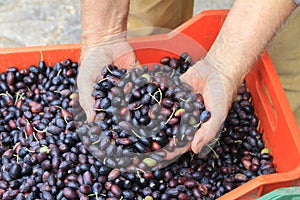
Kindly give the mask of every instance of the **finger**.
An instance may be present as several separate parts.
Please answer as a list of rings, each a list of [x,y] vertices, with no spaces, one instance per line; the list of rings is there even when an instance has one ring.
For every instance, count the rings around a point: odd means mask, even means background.
[[[167,160],[171,160],[177,157],[182,155],[187,152],[191,150],[191,144],[189,143],[184,146],[182,147],[176,147],[173,152],[167,151],[167,154],[165,158]]]
[[[95,113],[93,109],[93,106],[95,101],[91,94],[92,94],[93,90],[93,82],[90,82],[88,78],[84,78],[87,76],[79,74],[77,79],[79,95],[79,102],[84,111],[85,111],[87,119],[88,122],[92,122],[94,119],[96,114]]]
[[[206,82],[206,86],[203,92],[203,94],[206,110],[210,111],[211,113],[211,118],[206,122],[202,124],[200,128],[196,133],[192,142],[192,149],[195,153],[199,153],[200,151],[203,147],[205,145],[216,136],[222,124],[225,119],[227,111],[227,107],[225,97],[226,99],[226,92],[224,87],[222,83],[217,78],[217,81],[213,81],[213,80]]]
[[[89,122],[93,122],[94,119],[96,114],[94,110],[93,111],[93,106],[95,102],[94,97],[93,99],[91,95],[92,93],[91,85],[89,84],[84,85],[80,90],[79,88],[79,101],[81,106],[85,112],[86,113],[87,121]]]
[[[192,142],[191,148],[194,153],[199,153],[203,147],[205,145],[213,139],[219,131],[222,124],[222,120],[221,120],[216,116],[214,117],[212,117],[209,121],[204,123],[196,133]]]
[[[111,63],[111,56],[102,47],[96,47],[89,49],[88,53],[86,53],[84,59],[82,59],[81,66],[77,79],[79,95],[79,102],[84,111],[85,111],[88,123],[89,122],[93,122],[96,114],[93,107],[95,100],[92,96],[93,89],[93,85],[96,79],[101,73],[102,68],[106,64]]]

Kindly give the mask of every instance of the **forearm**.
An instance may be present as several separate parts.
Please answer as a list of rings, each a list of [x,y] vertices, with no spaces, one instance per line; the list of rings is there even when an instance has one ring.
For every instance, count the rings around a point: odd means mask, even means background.
[[[224,23],[220,32],[215,42],[208,53],[208,57],[219,66],[219,68],[230,80],[234,81],[236,85],[240,84],[266,46],[281,26],[296,7],[296,4],[291,0],[236,0]]]
[[[127,20],[129,9],[129,0],[81,0],[82,30],[82,44],[83,48],[92,47],[100,43],[106,42],[115,39],[126,38],[126,34],[122,34],[120,37],[120,33],[126,31],[127,27]]]

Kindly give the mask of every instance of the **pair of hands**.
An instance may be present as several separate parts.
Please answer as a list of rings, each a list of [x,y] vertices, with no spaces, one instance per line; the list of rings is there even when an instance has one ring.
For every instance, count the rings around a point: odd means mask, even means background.
[[[219,130],[226,117],[232,101],[235,92],[237,87],[231,80],[222,73],[222,69],[216,65],[213,60],[206,56],[206,58],[198,62],[184,74],[179,78],[183,81],[191,85],[194,91],[203,94],[206,109],[211,112],[211,119],[202,125],[200,129],[196,133],[190,146],[181,151],[185,151],[191,148],[194,153],[199,153],[203,146],[213,139]],[[129,43],[125,40],[120,40],[118,41],[104,44],[90,48],[82,49],[81,62],[80,70],[77,81],[79,93],[79,100],[82,107],[86,113],[88,122],[93,122],[95,115],[93,108],[94,100],[91,95],[93,89],[93,85],[97,77],[101,74],[102,68],[107,64],[112,63],[120,68],[130,68],[136,61],[135,55]]]

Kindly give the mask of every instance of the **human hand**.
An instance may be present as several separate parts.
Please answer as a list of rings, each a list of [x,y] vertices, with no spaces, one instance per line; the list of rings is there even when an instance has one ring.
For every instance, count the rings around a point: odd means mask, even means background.
[[[124,39],[111,42],[106,42],[95,46],[91,48],[83,48],[81,54],[81,63],[79,72],[77,80],[78,89],[79,93],[79,101],[81,106],[85,112],[87,117],[87,122],[92,122],[95,117],[95,110],[94,112],[93,107],[95,100],[91,95],[93,90],[93,86],[97,78],[101,73],[102,70],[105,65],[110,64],[116,65],[120,68],[128,68],[136,63],[136,58],[134,53],[129,43]]]
[[[193,140],[191,144],[191,148],[194,153],[199,153],[204,145],[208,144],[216,135],[220,129],[226,117],[231,105],[234,96],[238,87],[237,81],[233,80],[223,73],[221,68],[216,65],[213,60],[206,58],[197,63],[185,73],[181,76],[181,80],[191,85],[195,93],[201,93],[204,99],[204,103],[207,110],[211,112],[211,118],[206,122],[202,124],[200,129],[196,132]]]

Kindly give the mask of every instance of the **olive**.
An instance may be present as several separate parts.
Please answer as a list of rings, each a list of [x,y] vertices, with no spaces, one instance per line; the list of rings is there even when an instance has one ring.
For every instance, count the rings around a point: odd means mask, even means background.
[[[19,178],[20,177],[21,177],[22,168],[21,167],[19,164],[13,164],[10,169],[9,172],[10,176],[15,179]]]
[[[111,190],[112,193],[115,197],[120,198],[122,194],[121,188],[117,185],[112,185],[110,190]]]
[[[211,116],[211,113],[208,111],[204,110],[200,115],[200,120],[201,122],[205,122],[209,120]]]

